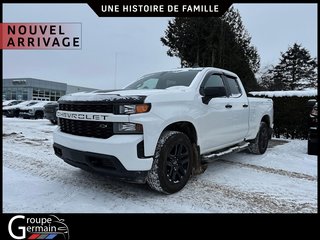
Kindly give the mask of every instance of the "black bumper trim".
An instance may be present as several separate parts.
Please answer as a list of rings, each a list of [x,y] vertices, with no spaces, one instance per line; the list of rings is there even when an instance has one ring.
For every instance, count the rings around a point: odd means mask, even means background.
[[[25,113],[19,113],[19,117],[26,118],[24,119],[29,119],[34,118],[34,115],[32,115]]]
[[[56,143],[53,144],[55,154],[62,159],[67,163],[73,166],[89,171],[98,173],[107,176],[114,178],[120,179],[125,181],[139,183],[145,183],[148,171],[128,171],[115,156],[94,153],[76,150],[65,147]]]

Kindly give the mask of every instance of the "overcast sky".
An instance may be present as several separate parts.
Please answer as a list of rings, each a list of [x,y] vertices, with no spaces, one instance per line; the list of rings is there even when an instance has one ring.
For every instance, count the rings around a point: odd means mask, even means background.
[[[164,34],[169,18],[100,18],[85,4],[4,4],[3,9],[4,22],[82,22],[82,50],[3,50],[3,78],[30,77],[63,82],[73,85],[103,89],[114,88],[116,78],[116,87],[120,88],[135,80],[141,75],[155,71],[175,68],[180,66],[179,59],[166,56],[167,49],[160,41],[160,37]],[[234,4],[239,10],[246,28],[252,36],[252,43],[256,46],[261,57],[261,65],[276,64],[280,56],[280,51],[286,51],[289,45],[298,42],[308,49],[313,57],[317,57],[317,4]],[[117,58],[117,69],[115,63]]]

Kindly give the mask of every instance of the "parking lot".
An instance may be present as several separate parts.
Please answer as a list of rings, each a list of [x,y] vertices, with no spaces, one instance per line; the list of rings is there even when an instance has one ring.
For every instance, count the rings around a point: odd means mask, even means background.
[[[308,212],[317,213],[317,156],[307,155],[307,140],[272,140],[270,147],[264,155],[253,155],[245,152],[230,154],[222,157],[209,165],[207,170],[201,175],[192,177],[184,189],[176,194],[164,195],[152,191],[145,185],[132,184],[109,179],[70,166],[54,155],[52,144],[52,132],[56,127],[47,120],[33,120],[3,117],[3,211],[7,213],[12,212],[86,212],[102,213],[117,212],[162,212],[167,213],[188,212],[211,213],[248,213],[261,212],[265,213],[274,212],[285,213]]]

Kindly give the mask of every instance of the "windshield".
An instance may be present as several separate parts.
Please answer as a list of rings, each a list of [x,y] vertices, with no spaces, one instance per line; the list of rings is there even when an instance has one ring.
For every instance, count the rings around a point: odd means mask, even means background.
[[[31,106],[37,104],[39,102],[32,102],[30,103],[29,103],[25,106]]]
[[[160,72],[151,74],[144,76],[135,82],[126,87],[125,89],[164,89],[175,86],[184,86],[188,87],[191,83],[192,81],[195,77],[201,70],[181,70],[177,71],[172,71]]]

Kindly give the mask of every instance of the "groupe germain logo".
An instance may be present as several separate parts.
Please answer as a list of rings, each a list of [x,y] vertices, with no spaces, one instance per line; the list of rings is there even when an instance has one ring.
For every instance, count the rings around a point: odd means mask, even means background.
[[[8,231],[10,236],[14,239],[44,239],[65,240],[69,240],[69,229],[66,223],[64,223],[64,219],[60,219],[54,215],[50,215],[47,217],[27,217],[23,215],[16,215],[9,220],[8,227]]]

